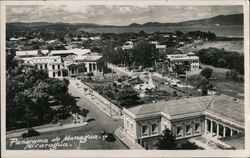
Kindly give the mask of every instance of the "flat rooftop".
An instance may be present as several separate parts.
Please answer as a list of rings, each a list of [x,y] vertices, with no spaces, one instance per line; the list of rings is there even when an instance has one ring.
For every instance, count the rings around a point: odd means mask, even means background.
[[[91,53],[90,49],[79,49],[75,48],[77,49],[62,50],[52,50],[51,53],[52,55],[67,54],[74,54],[80,56],[85,55],[89,53]]]
[[[170,55],[167,55],[167,58],[171,60],[199,60],[199,57],[198,56],[183,54],[174,54]]]

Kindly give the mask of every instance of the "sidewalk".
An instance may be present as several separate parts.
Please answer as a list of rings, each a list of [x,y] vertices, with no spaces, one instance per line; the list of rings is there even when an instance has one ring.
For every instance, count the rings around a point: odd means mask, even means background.
[[[201,135],[201,136],[190,138],[192,139],[189,139],[190,142],[194,142],[195,143],[199,146],[205,149],[206,150],[217,150],[222,148],[219,148],[216,144],[216,140],[217,138],[209,136],[210,135]]]
[[[87,125],[87,122],[80,122],[82,123],[72,124],[74,123],[68,124],[64,124],[66,125],[59,126],[59,124],[56,125],[58,126],[53,127],[43,128],[37,129],[36,127],[32,128],[34,129],[41,133],[49,132],[54,131],[62,130],[71,128],[80,127]],[[6,134],[6,138],[19,137],[23,134],[22,133],[26,132],[26,129],[23,129],[23,131],[12,133]]]
[[[128,149],[139,150],[145,150],[145,149],[131,138],[120,128],[119,128],[117,129],[116,129],[114,133],[118,139],[122,142],[127,146],[130,148]]]
[[[91,102],[98,108],[108,116],[115,119],[123,119],[123,115],[118,115],[116,111],[115,111],[100,100],[94,96],[93,96],[86,94],[85,93],[83,89],[82,89],[81,88],[77,88],[76,83],[78,81],[79,85],[80,83],[82,87],[83,88],[84,86],[84,84],[79,81],[77,79],[76,81],[71,80],[70,83],[71,86],[75,87],[78,91],[83,97],[88,99]]]

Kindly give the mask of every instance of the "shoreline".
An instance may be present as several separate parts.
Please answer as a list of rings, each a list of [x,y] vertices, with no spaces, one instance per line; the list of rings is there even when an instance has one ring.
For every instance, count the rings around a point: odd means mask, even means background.
[[[216,39],[213,41],[239,41],[244,40],[244,36],[230,36],[220,35],[216,35]]]

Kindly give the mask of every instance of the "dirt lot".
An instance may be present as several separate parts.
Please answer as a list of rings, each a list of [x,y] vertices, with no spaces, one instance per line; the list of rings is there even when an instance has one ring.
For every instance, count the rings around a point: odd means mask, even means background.
[[[242,40],[232,40],[228,41],[212,41],[204,42],[200,42],[196,44],[191,45],[180,48],[183,52],[194,52],[198,51],[202,49],[206,49],[210,47],[212,47],[220,49],[224,49],[228,51],[236,51],[240,53],[244,53],[244,41]]]
[[[225,79],[225,75],[228,70],[229,72],[229,69],[218,68],[208,65],[201,65],[204,67],[208,67],[212,69],[213,69],[212,79],[213,78],[215,78],[215,80],[210,81],[215,85],[218,92],[224,94],[240,99],[244,99],[244,83],[238,82],[228,81],[230,80]]]

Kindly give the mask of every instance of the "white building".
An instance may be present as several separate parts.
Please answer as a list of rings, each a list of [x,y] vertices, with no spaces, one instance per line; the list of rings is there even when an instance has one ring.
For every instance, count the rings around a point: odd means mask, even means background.
[[[40,57],[22,58],[22,59],[24,62],[24,64],[29,64],[35,66],[39,69],[43,69],[48,71],[48,76],[52,78],[63,78],[63,74],[62,72],[63,66],[62,61],[60,56],[43,56],[45,57]]]
[[[16,57],[19,58],[24,58],[37,57],[43,55],[47,55],[49,52],[49,50],[29,50],[25,51],[16,51]]]
[[[174,64],[175,65],[182,64],[186,62],[188,62],[190,65],[191,72],[192,70],[196,70],[199,69],[199,57],[194,55],[194,53],[190,52],[191,53],[183,54],[175,54],[167,55],[167,60],[169,60],[170,66],[170,71],[174,70],[173,69]]]
[[[83,63],[86,69],[86,73],[91,73],[92,71],[94,75],[101,74],[103,74],[103,72],[106,66],[106,63],[102,55],[101,55],[97,53],[89,53],[91,54],[80,55],[82,56],[77,55],[73,55],[69,56],[64,59],[64,63],[65,67],[67,67],[69,71],[69,76],[74,77],[76,77],[79,73],[79,69],[81,69],[83,65],[82,65]]]
[[[127,50],[135,48],[134,47],[134,45],[132,41],[126,41],[126,43],[122,46],[122,50]]]
[[[231,137],[235,135],[240,135],[244,134],[244,105],[243,101],[234,99],[220,95],[215,96],[206,96],[184,99],[165,101],[160,101],[155,103],[147,104],[142,105],[126,109],[123,109],[124,115],[124,130],[128,137],[129,137],[143,146],[147,148],[150,145],[156,143],[163,130],[167,128],[170,129],[177,139],[182,139],[189,138],[202,135],[212,135],[212,137],[219,138]]]
[[[156,49],[162,50],[166,49],[166,45],[164,45],[156,44],[155,47],[156,45]]]
[[[103,75],[104,70],[107,66],[103,56],[97,53],[93,53],[88,49],[73,49],[69,50],[51,50],[53,51],[44,50],[20,51],[16,51],[16,58],[20,59],[25,62],[21,65],[26,67],[24,68],[29,68],[35,66],[39,69],[44,69],[48,70],[48,73],[49,77],[58,78],[62,78],[63,76],[62,71],[63,73],[63,69],[67,69],[68,71],[68,76],[71,77],[76,77],[84,73],[92,73],[95,75]]]
[[[94,37],[90,37],[91,40],[96,41],[101,40],[101,37],[100,36],[96,36]]]

